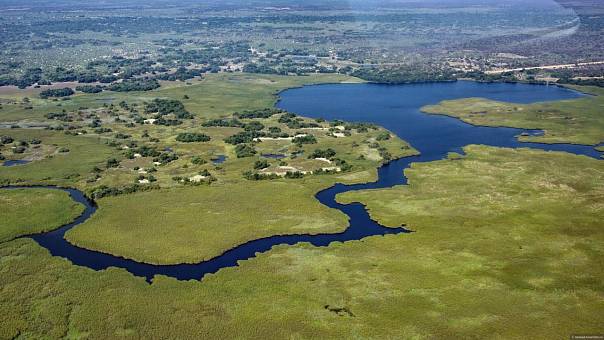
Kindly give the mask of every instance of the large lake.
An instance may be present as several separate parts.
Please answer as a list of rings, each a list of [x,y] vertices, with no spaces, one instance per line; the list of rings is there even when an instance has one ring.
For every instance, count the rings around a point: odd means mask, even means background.
[[[443,100],[476,97],[518,103],[529,103],[577,98],[583,96],[578,92],[556,86],[501,83],[480,83],[468,81],[460,81],[449,83],[437,83],[398,85],[360,84],[335,84],[308,86],[285,91],[280,94],[281,100],[277,103],[278,107],[307,117],[368,122],[376,123],[390,130],[419,150],[423,155],[440,157],[446,151],[457,151],[467,144],[482,144],[513,147],[530,146],[526,144],[519,144],[515,137],[523,130],[499,128],[476,127],[447,116],[423,114],[420,110],[423,106],[438,103]],[[568,150],[568,146],[562,147],[554,146],[548,149]],[[577,153],[585,152],[582,147],[578,147]]]
[[[350,217],[349,227],[344,232],[336,234],[277,236],[254,240],[236,247],[213,259],[196,264],[168,265],[151,265],[76,247],[64,239],[65,232],[84,222],[96,212],[97,207],[78,190],[48,187],[49,190],[63,190],[69,192],[72,198],[86,205],[86,212],[72,223],[52,232],[30,236],[53,255],[66,258],[75,264],[98,270],[113,267],[124,268],[133,274],[151,280],[155,274],[165,275],[181,279],[199,279],[222,268],[236,266],[239,261],[254,257],[257,253],[267,251],[276,245],[307,242],[317,246],[325,246],[334,241],[358,240],[368,236],[406,233],[405,228],[387,228],[370,219],[365,207],[358,203],[344,205],[336,202],[335,197],[338,193],[371,188],[384,188],[407,183],[402,171],[413,162],[424,162],[444,158],[449,151],[460,151],[463,146],[470,144],[482,144],[504,147],[528,147],[546,150],[557,150],[599,158],[599,153],[591,146],[560,144],[553,145],[517,142],[516,136],[523,132],[536,133],[519,129],[476,127],[450,117],[424,114],[419,111],[422,106],[437,103],[442,100],[469,97],[481,97],[519,103],[578,98],[580,93],[553,86],[545,86],[514,84],[483,84],[469,82],[390,86],[370,84],[347,84],[310,86],[288,90],[282,93],[278,107],[306,116],[353,121],[372,122],[386,127],[420,151],[421,155],[396,160],[380,168],[378,172],[378,182],[355,185],[338,184],[317,194],[317,199],[327,206],[341,211]]]

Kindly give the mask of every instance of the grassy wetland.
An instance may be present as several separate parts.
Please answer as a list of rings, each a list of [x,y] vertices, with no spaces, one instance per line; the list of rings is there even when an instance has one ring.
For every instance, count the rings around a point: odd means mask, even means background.
[[[17,237],[52,230],[68,223],[72,221],[82,213],[84,208],[80,204],[73,202],[66,192],[56,192],[43,189],[25,188],[23,189],[0,190],[0,215],[2,219],[0,222],[0,242],[4,242],[9,241]]]
[[[363,202],[373,218],[390,227],[404,225],[416,233],[385,236],[315,247],[305,244],[281,246],[196,281],[181,281],[157,275],[150,284],[120,268],[94,271],[53,256],[30,239],[10,240],[16,236],[60,226],[82,210],[62,192],[36,194],[33,188],[10,200],[11,206],[34,204],[48,214],[9,208],[4,213],[12,228],[0,245],[0,302],[0,337],[102,338],[125,337],[231,337],[264,338],[297,336],[303,338],[377,337],[381,338],[520,337],[551,337],[576,331],[595,332],[599,326],[601,303],[601,222],[604,169],[600,160],[562,153],[468,145],[465,155],[453,154],[443,161],[415,164],[406,171],[410,185],[378,190],[352,192],[337,196],[341,202]],[[28,164],[0,168],[0,179],[6,184],[56,184],[76,187],[94,197],[99,207],[91,219],[68,232],[65,238],[79,246],[152,264],[193,263],[216,256],[249,240],[280,234],[340,232],[346,225],[346,216],[317,202],[315,193],[336,183],[361,183],[377,179],[376,168],[388,160],[417,154],[414,148],[379,126],[302,118],[272,108],[277,90],[310,82],[350,81],[343,78],[216,75],[194,85],[170,83],[153,92],[98,102],[95,95],[76,95],[69,101],[35,100],[23,127],[2,129],[3,142],[0,152],[10,160],[29,160]],[[140,120],[185,117],[176,125],[148,124]],[[598,98],[594,97],[570,101],[528,105],[568,105]],[[258,106],[250,109],[241,97],[254,98]],[[208,96],[215,84],[228,87]],[[30,129],[26,125],[48,125],[49,129]],[[230,102],[231,109],[219,109],[219,102]],[[535,118],[536,129],[549,123]],[[59,104],[68,108],[64,111],[47,108]],[[0,197],[4,198],[20,192],[4,191]]]
[[[68,232],[65,238],[78,246],[115,254],[142,262],[162,264],[195,263],[212,258],[237,245],[259,238],[282,234],[309,233],[332,233],[343,231],[347,224],[347,217],[322,205],[312,197],[319,188],[321,183],[276,181],[259,181],[243,185],[214,185],[148,192],[100,199],[98,203],[101,208],[90,221]]]
[[[602,255],[601,215],[604,169],[600,161],[567,154],[473,146],[466,148],[467,155],[461,158],[416,165],[407,171],[410,186],[347,194],[340,201],[365,201],[374,218],[392,226],[404,223],[417,233],[378,237],[320,248],[305,245],[283,246],[205,278],[202,282],[183,282],[157,276],[151,285],[121,270],[114,269],[98,272],[72,265],[63,259],[51,257],[29,239],[0,244],[3,296],[1,319],[3,337],[48,335],[98,338],[117,337],[235,337],[258,338],[295,336],[305,338],[373,337],[378,338],[457,338],[478,337],[523,338],[527,337],[552,338],[577,331],[596,332],[600,326],[602,268],[599,260]],[[152,327],[161,324],[171,327]]]
[[[436,105],[427,106],[421,109],[426,113],[447,115],[458,118],[471,124],[489,126],[502,126],[529,129],[544,129],[544,136],[521,136],[519,140],[543,143],[570,143],[592,145],[596,145],[604,140],[604,121],[600,113],[604,110],[604,89],[595,87],[573,87],[590,95],[580,99],[530,104],[518,104],[501,102],[477,98],[472,98],[444,101]]]

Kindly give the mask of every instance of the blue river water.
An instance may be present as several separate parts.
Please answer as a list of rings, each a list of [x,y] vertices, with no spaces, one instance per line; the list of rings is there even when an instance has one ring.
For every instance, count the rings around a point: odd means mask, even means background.
[[[53,255],[65,258],[78,265],[98,270],[114,267],[122,268],[149,281],[156,275],[165,275],[182,280],[193,279],[198,280],[222,268],[236,266],[239,261],[249,259],[278,245],[284,244],[291,245],[304,242],[317,246],[325,246],[331,243],[362,239],[369,236],[405,233],[411,232],[403,228],[387,228],[372,220],[363,205],[358,203],[344,205],[336,202],[335,196],[346,191],[388,187],[407,183],[402,171],[413,162],[426,162],[445,158],[449,151],[461,152],[462,147],[471,144],[482,144],[503,147],[527,147],[545,150],[561,151],[597,158],[601,156],[593,146],[562,144],[519,143],[516,137],[522,133],[539,134],[539,130],[528,130],[473,126],[447,116],[429,115],[420,112],[421,106],[437,103],[442,100],[470,97],[480,97],[518,103],[523,103],[580,98],[580,93],[558,87],[518,84],[482,84],[471,82],[456,82],[411,85],[343,84],[307,86],[282,92],[277,107],[308,117],[370,122],[383,126],[399,136],[420,151],[421,155],[395,160],[379,168],[377,181],[373,183],[350,185],[337,184],[316,194],[316,198],[324,205],[341,211],[350,218],[349,227],[342,233],[313,235],[298,235],[276,236],[254,240],[238,246],[210,260],[195,264],[163,265],[146,264],[111,255],[76,247],[64,239],[65,232],[87,220],[98,207],[78,190],[52,187],[46,188],[66,191],[75,200],[87,206],[85,212],[73,222],[54,231],[30,236]]]

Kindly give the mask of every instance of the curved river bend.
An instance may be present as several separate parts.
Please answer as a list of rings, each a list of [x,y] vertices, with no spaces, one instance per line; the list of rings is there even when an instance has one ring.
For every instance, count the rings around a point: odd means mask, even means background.
[[[407,183],[402,171],[413,162],[427,162],[442,159],[451,151],[461,152],[462,147],[469,144],[482,144],[501,147],[527,147],[545,150],[565,151],[570,153],[599,158],[600,154],[591,146],[560,144],[519,143],[516,137],[522,132],[535,133],[540,131],[502,128],[476,127],[450,117],[424,114],[419,111],[422,106],[437,103],[442,100],[470,97],[483,97],[496,100],[521,103],[578,98],[582,94],[562,88],[519,84],[482,84],[471,82],[458,82],[392,86],[372,84],[342,84],[307,86],[282,92],[278,107],[307,117],[370,122],[383,126],[396,134],[420,151],[421,155],[392,161],[378,169],[378,182],[354,185],[338,184],[317,194],[316,198],[324,205],[341,211],[349,217],[350,225],[343,233],[333,234],[276,236],[254,240],[236,247],[213,259],[196,264],[164,265],[151,265],[77,247],[64,240],[65,232],[87,220],[97,209],[95,204],[86,198],[82,192],[73,189],[49,188],[68,192],[72,198],[86,206],[85,212],[73,222],[51,232],[29,236],[55,256],[66,258],[75,264],[97,270],[113,267],[123,268],[137,276],[145,277],[150,282],[155,275],[165,275],[182,280],[199,279],[222,268],[236,266],[238,261],[248,259],[277,245],[307,242],[316,246],[324,246],[336,241],[358,240],[370,236],[410,232],[402,228],[387,228],[370,219],[365,207],[358,203],[343,205],[334,201],[337,194],[353,190],[384,188]]]

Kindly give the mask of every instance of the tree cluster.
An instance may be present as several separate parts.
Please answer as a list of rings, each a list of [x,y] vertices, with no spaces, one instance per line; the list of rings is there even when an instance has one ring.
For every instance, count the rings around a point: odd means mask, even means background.
[[[201,133],[179,133],[176,138],[177,141],[186,143],[197,142],[207,142],[211,140],[211,138],[205,134]]]
[[[47,99],[51,97],[67,97],[73,95],[75,92],[70,88],[61,88],[59,89],[47,89],[40,92],[40,97],[43,99]]]

